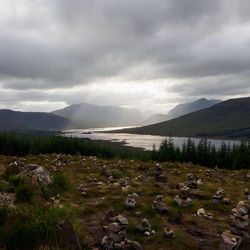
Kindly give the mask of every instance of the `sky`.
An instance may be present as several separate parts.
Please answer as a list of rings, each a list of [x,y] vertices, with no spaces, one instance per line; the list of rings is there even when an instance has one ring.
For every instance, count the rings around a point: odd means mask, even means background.
[[[110,0],[0,0],[0,109],[9,109],[25,111],[50,111],[77,103],[87,103],[101,105],[115,105],[137,109],[145,113],[166,113],[177,104],[193,101],[202,97],[225,100],[231,98],[250,96],[250,0]]]

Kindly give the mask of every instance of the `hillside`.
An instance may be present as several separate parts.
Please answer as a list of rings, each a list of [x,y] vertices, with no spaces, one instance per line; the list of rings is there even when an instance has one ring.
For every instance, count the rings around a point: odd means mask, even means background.
[[[17,131],[38,130],[61,130],[67,128],[68,128],[73,125],[71,121],[67,119],[50,113],[38,112],[24,112],[8,110],[0,110],[0,130],[9,131],[13,130]]]
[[[240,137],[250,137],[250,97],[246,98],[232,99],[217,104],[209,108],[188,114],[172,120],[159,123],[153,125],[123,130],[118,132],[125,132],[132,133],[145,134],[169,136],[169,135],[176,136],[207,136]]]
[[[56,154],[37,155],[30,155],[24,158],[14,158],[10,156],[1,156],[0,161],[1,186],[0,201],[0,249],[106,249],[104,238],[108,235],[119,242],[124,238],[118,238],[126,231],[127,240],[120,244],[126,244],[133,242],[134,247],[120,249],[148,250],[157,249],[162,250],[166,249],[175,250],[190,249],[194,250],[203,249],[219,249],[222,242],[221,234],[230,228],[230,218],[231,210],[237,206],[238,202],[246,199],[244,193],[245,188],[250,188],[249,180],[246,170],[209,169],[201,166],[167,162],[161,163],[161,166],[151,161],[147,162],[124,160],[106,160],[94,157]],[[181,185],[189,185],[192,198],[188,198],[189,205],[185,207],[179,206],[176,201],[176,197],[182,192]],[[221,204],[216,199],[212,199],[219,188],[226,190],[225,203]],[[248,249],[247,245],[249,241],[244,237],[240,249]],[[8,210],[1,205],[1,200],[8,198]],[[161,182],[157,182],[157,169],[161,169]],[[118,235],[119,224],[122,219],[123,223],[122,230]],[[142,221],[146,222],[151,225],[142,227]],[[230,237],[240,238],[234,235]]]
[[[208,108],[222,101],[218,100],[209,100],[205,98],[202,98],[190,103],[180,104],[168,112],[167,116],[167,120],[173,119],[184,115],[207,108]]]
[[[140,122],[145,119],[141,113],[137,110],[129,109],[113,106],[104,106],[92,105],[84,103],[80,104],[76,104],[72,105],[60,110],[53,111],[54,114],[67,118],[78,124],[79,128],[91,128],[98,127],[119,126],[126,126],[138,124]]]
[[[148,125],[165,121],[180,117],[181,116],[210,107],[222,101],[220,100],[209,100],[205,98],[201,98],[193,102],[181,104],[179,104],[169,111],[168,114],[159,114],[153,115],[141,123],[140,125]]]

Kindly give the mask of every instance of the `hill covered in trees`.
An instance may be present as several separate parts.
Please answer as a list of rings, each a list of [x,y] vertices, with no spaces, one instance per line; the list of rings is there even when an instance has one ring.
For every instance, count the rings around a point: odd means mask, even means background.
[[[165,136],[201,136],[237,138],[244,137],[250,138],[250,97],[244,98],[233,99],[221,102],[209,108],[188,114],[172,120],[151,125],[137,128],[127,129],[120,131],[115,131],[118,132],[144,134],[158,135]]]
[[[43,130],[43,131],[60,130],[65,129],[74,126],[72,122],[69,120],[65,118],[58,116],[54,114],[42,112],[24,112],[8,110],[0,110],[0,131],[22,131]]]

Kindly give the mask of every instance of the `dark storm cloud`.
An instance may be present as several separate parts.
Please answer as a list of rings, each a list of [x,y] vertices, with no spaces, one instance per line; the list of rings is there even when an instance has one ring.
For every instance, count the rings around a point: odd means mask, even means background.
[[[2,14],[0,18],[0,88],[16,90],[16,100],[62,101],[62,97],[42,92],[48,90],[85,86],[93,82],[104,82],[118,78],[122,81],[129,81],[140,82],[161,79],[176,82],[170,86],[166,83],[166,90],[174,94],[179,93],[184,99],[189,97],[216,95],[224,96],[250,93],[248,85],[250,58],[250,17],[249,13],[250,1],[226,0],[177,0],[94,0],[88,1],[70,0],[36,0],[32,1],[24,0],[9,1],[4,0],[1,4]],[[23,90],[29,90],[25,96]],[[74,96],[68,99],[74,100]]]

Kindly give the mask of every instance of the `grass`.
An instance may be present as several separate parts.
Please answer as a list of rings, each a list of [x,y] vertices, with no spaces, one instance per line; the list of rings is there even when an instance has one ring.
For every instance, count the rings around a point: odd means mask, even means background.
[[[213,175],[209,180],[204,173],[205,167],[171,162],[161,164],[168,177],[170,188],[165,190],[155,186],[153,176],[155,163],[151,161],[147,162],[114,159],[110,160],[88,157],[61,155],[62,159],[67,164],[57,173],[50,172],[53,177],[53,182],[49,185],[33,186],[27,180],[8,173],[8,183],[0,181],[0,190],[5,192],[11,187],[15,192],[17,199],[15,204],[16,208],[15,212],[4,208],[0,208],[0,248],[13,249],[38,249],[42,246],[53,249],[72,249],[67,243],[56,234],[56,226],[68,216],[72,222],[79,238],[83,249],[89,249],[104,233],[100,225],[108,225],[104,218],[107,211],[113,208],[116,214],[120,214],[126,217],[129,222],[127,229],[128,238],[139,241],[145,250],[154,249],[197,249],[201,247],[197,231],[201,231],[207,246],[211,249],[219,249],[220,241],[219,234],[229,227],[230,220],[229,215],[232,208],[236,206],[238,201],[244,199],[243,191],[246,187],[250,188],[250,183],[242,181],[247,174],[247,170],[225,170],[223,174],[225,182],[217,182],[220,173]],[[180,208],[173,198],[179,191],[174,189],[174,183],[186,181],[186,175],[191,172],[197,177],[205,176],[205,181],[203,185],[199,186],[201,198],[193,201],[192,205],[186,208]],[[25,157],[27,162],[42,165],[49,171],[55,156],[51,155],[40,156],[29,155]],[[231,205],[214,205],[211,200],[219,186],[227,191],[227,195],[231,200]],[[109,184],[104,177],[107,170],[113,172],[113,176],[118,184],[121,177],[130,177],[131,184],[128,189],[122,190],[119,185]],[[163,201],[170,210],[165,214],[159,214],[152,210],[152,204],[158,194],[163,194]],[[144,236],[139,230],[143,218],[147,218],[156,233],[148,237]],[[124,205],[127,195],[136,192],[140,196],[136,198],[136,208],[129,208]],[[201,217],[194,216],[199,208],[204,208],[206,212],[212,212],[215,220],[209,221]],[[167,239],[163,237],[163,230],[166,225],[173,229],[176,235],[175,239]],[[49,204],[53,195],[60,193],[60,206]],[[5,156],[0,158],[0,165],[8,166],[13,158]],[[88,188],[87,196],[82,197],[77,188],[81,184]],[[149,183],[144,183],[137,179],[138,175],[143,176],[148,175],[150,179]],[[89,177],[94,178],[98,181],[103,181],[104,185],[97,185],[93,182],[88,182]],[[87,159],[82,166],[82,158]],[[105,171],[101,166],[106,165]],[[71,158],[74,160],[71,165]],[[96,221],[100,224],[95,225]]]

